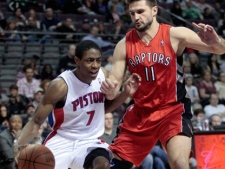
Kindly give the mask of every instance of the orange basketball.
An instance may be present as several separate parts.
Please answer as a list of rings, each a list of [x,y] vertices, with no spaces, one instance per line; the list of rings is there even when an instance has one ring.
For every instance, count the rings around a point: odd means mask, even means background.
[[[20,153],[18,159],[18,169],[54,169],[55,165],[55,159],[53,154],[52,153],[46,146],[37,144],[30,144],[20,151]]]

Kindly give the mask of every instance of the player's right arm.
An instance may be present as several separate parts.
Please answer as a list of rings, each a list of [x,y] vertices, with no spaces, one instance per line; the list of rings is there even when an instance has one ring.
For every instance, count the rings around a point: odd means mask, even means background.
[[[42,100],[38,106],[32,118],[25,126],[21,132],[21,133],[15,146],[16,149],[18,149],[21,147],[22,147],[27,144],[36,136],[41,125],[42,124],[53,109],[57,102],[60,101],[64,100],[66,96],[68,88],[65,82],[62,78],[56,78],[50,83],[46,92]]]
[[[126,69],[126,46],[125,37],[120,41],[119,41],[115,48],[113,56],[113,61],[112,68],[110,72],[109,78],[105,78],[107,79],[102,83],[101,90],[102,92],[106,94],[106,98],[109,100],[110,100],[114,99],[117,95],[123,82],[124,77]]]

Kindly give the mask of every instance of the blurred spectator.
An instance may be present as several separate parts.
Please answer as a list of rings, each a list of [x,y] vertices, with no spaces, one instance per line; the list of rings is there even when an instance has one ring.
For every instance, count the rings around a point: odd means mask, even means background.
[[[194,130],[202,130],[204,122],[205,122],[205,113],[203,109],[201,108],[196,109],[194,111],[194,115],[192,121],[192,123]],[[199,124],[200,122],[200,126]]]
[[[84,33],[89,33],[90,31],[90,23],[89,19],[84,19],[82,23],[82,27],[80,31],[79,29],[79,32]]]
[[[107,0],[96,0],[94,4],[94,12],[97,14],[102,15],[106,15],[108,11],[107,2]]]
[[[9,119],[11,115],[8,111],[8,109],[6,105],[1,105],[0,108],[0,131],[4,130],[4,129],[9,127]]]
[[[122,39],[126,33],[127,31],[127,30],[122,20],[119,20],[115,22],[115,27],[112,31],[113,35],[114,34],[112,39],[116,42]]]
[[[58,75],[64,71],[67,70],[72,70],[76,68],[76,64],[74,62],[75,52],[76,46],[74,44],[70,44],[72,45],[69,45],[68,52],[68,54],[60,59],[58,64],[57,71],[57,75]]]
[[[189,2],[191,5],[191,7],[198,8],[197,2],[194,0],[195,1],[191,0],[181,0],[180,3],[182,10],[188,9],[187,8],[187,3],[185,2]]]
[[[7,24],[5,17],[2,11],[0,9],[0,27],[3,29],[5,29]]]
[[[185,77],[185,87],[187,92],[187,96],[191,99],[191,102],[192,104],[196,102],[199,102],[199,96],[198,92],[197,87],[193,85],[193,76],[190,74],[186,74]]]
[[[7,103],[9,99],[6,93],[7,92],[3,93],[4,88],[3,90],[2,87],[1,83],[0,82],[0,105],[3,104],[7,104]]]
[[[214,83],[213,79],[212,81],[212,76],[210,71],[209,70],[205,70],[203,71],[202,80],[200,82],[198,86],[199,94],[201,101],[201,105],[202,103],[203,107],[207,104],[209,104],[209,99],[211,94],[215,94],[217,93],[216,90]]]
[[[136,167],[133,169],[153,169],[153,164],[154,162],[152,154],[149,153],[142,162],[140,167]]]
[[[218,21],[218,28],[223,25],[223,23],[225,20],[225,11],[221,13],[221,16]]]
[[[212,14],[214,10],[214,8],[209,4],[204,1],[206,0],[198,0],[198,4],[197,2],[198,8],[202,14],[203,14],[206,8],[210,11],[207,11]]]
[[[213,14],[215,18],[216,21],[219,21],[221,19],[222,15],[224,12],[225,11],[221,8],[221,4],[219,2],[215,2],[214,5],[214,9]],[[217,23],[217,28],[219,26]]]
[[[220,69],[220,65],[217,59],[217,55],[215,54],[211,54],[208,58],[207,65],[212,74],[212,78],[215,80],[217,80],[219,76]]]
[[[26,67],[25,70],[25,77],[17,81],[17,83],[19,94],[26,96],[28,99],[33,100],[34,92],[37,87],[39,87],[40,83],[40,81],[35,78],[34,77],[34,73],[33,68],[29,67]]]
[[[73,43],[74,41],[75,39],[76,41],[76,36],[75,34],[77,31],[73,23],[73,20],[70,18],[66,18],[66,19],[62,24],[62,25],[57,27],[56,30],[57,32],[62,33],[66,33],[63,35],[57,35],[57,37],[60,41],[62,43]]]
[[[18,28],[18,30],[19,30],[26,25],[26,18],[23,13],[21,9],[22,8],[16,8],[14,12],[13,11],[13,16],[9,16],[7,19],[7,22],[12,21],[16,22],[15,23],[16,28]]]
[[[105,22],[107,22],[111,24],[113,24],[117,22],[119,19],[120,21],[120,17],[118,13],[116,5],[112,5],[113,6],[110,6],[109,12],[106,14],[105,18]]]
[[[0,25],[0,42],[5,42],[6,40],[5,32],[4,31]]]
[[[201,13],[198,8],[192,6],[192,2],[191,0],[187,0],[186,3],[187,8],[183,10],[182,15],[185,19],[199,19],[203,20],[204,19]]]
[[[34,98],[32,103],[34,106],[34,108],[35,110],[42,99],[44,95],[44,92],[42,88],[41,87],[37,87],[34,92]]]
[[[45,11],[45,17],[42,19],[41,24],[41,30],[46,31],[52,31],[56,30],[56,29],[58,26],[59,22],[60,22],[58,18],[55,17],[52,9],[51,8],[47,8]]]
[[[215,83],[216,90],[218,94],[219,99],[222,104],[225,104],[225,72],[220,72],[219,77],[219,81],[218,79]]]
[[[192,52],[194,53],[190,53],[189,56],[189,60],[191,67],[191,73],[193,76],[195,82],[196,79],[198,83],[202,73],[202,68],[199,62],[199,59],[196,53]]]
[[[179,2],[178,1],[174,1],[173,4],[172,9],[171,7],[170,12],[180,17],[181,15],[182,17],[182,14],[183,10],[182,10]],[[172,18],[173,24],[177,26],[185,25],[184,24],[184,22],[178,18],[173,16],[171,16]]]
[[[29,100],[24,96],[19,94],[18,91],[18,87],[14,84],[12,84],[9,88],[10,93],[9,98],[10,98],[9,101],[8,105],[9,109],[7,110],[11,113],[9,114],[21,114],[25,112],[25,109],[27,105],[29,102]]]
[[[42,81],[46,79],[53,80],[55,76],[54,76],[53,72],[54,74],[53,69],[51,64],[44,64],[42,69],[41,73],[40,77],[41,75],[41,81]]]
[[[85,35],[90,33],[90,23],[89,19],[85,18],[87,19],[83,19],[81,27],[78,31],[80,34],[79,39],[78,37],[79,41],[85,36],[87,36]]]
[[[210,104],[205,106],[204,109],[206,117],[207,118],[208,118],[212,115],[214,114],[218,114],[222,116],[224,122],[225,120],[225,106],[223,104],[219,104],[219,99],[217,95],[218,94],[211,94],[210,99]]]
[[[150,153],[153,157],[153,165],[155,169],[168,169],[170,168],[168,160],[168,156],[164,149],[162,149],[159,145],[155,145],[157,146],[154,146],[150,152]]]
[[[104,22],[99,22],[98,24],[99,32],[99,36],[104,40],[111,40],[111,37],[108,35],[112,33],[110,32],[106,29],[106,26]]]
[[[84,13],[86,14],[93,15],[95,14],[94,9],[95,11],[94,6],[94,1],[90,0],[82,0],[82,11],[80,7],[79,11],[80,10]]]
[[[108,3],[108,9],[110,10],[112,6],[115,6],[116,8],[117,13],[120,15],[122,15],[124,12],[124,5],[119,1],[121,0],[109,0]]]
[[[18,29],[17,31],[15,21],[11,21],[13,20],[9,21],[8,20],[7,25],[5,31],[8,31],[5,33],[5,37],[8,38],[5,40],[10,41],[17,42],[21,42],[21,37],[18,33]]]
[[[0,132],[0,163],[1,169],[15,169],[15,166],[14,157],[15,159],[13,147],[14,144],[17,140],[22,129],[22,120],[20,116],[16,115],[15,115],[11,117],[9,121],[9,129],[5,129],[1,134]]]
[[[218,34],[222,36],[223,37],[225,37],[225,11],[223,15],[222,14],[222,18],[219,22],[218,27]]]
[[[42,81],[40,85],[40,86],[43,90],[43,93],[45,93],[49,84],[51,81],[52,80],[46,79]]]
[[[29,67],[33,69],[34,76],[33,74],[34,78],[39,79],[40,79],[40,73],[39,75],[40,70],[39,70],[40,68],[38,67],[35,59],[29,59],[24,61],[24,65],[21,67],[19,67],[19,70],[16,76],[17,82],[20,78],[21,79],[25,77],[25,70],[28,66]],[[39,57],[35,55],[33,55],[36,57]]]
[[[213,131],[215,126],[221,126],[222,124],[222,117],[218,114],[214,114],[210,116],[209,119],[209,126],[211,131]]]
[[[205,20],[211,20],[216,19],[214,13],[213,14],[212,10],[210,10],[207,6],[205,9],[204,7],[203,16]]]
[[[114,123],[113,114],[110,112],[106,113],[105,114],[105,127],[104,134],[99,138],[101,138],[106,141],[109,145],[111,144],[113,140],[116,135],[116,130],[115,130],[113,125]]]
[[[194,111],[199,109],[203,109],[202,105],[199,103],[195,103],[192,105],[192,109],[193,113]],[[194,119],[194,116],[193,117]]]
[[[120,15],[120,19],[124,22],[125,25],[132,26],[132,23],[130,15],[128,6],[125,6],[125,12],[124,13]]]
[[[183,71],[184,75],[187,74],[191,74],[191,70],[190,63],[189,61],[184,61],[183,66]]]
[[[91,29],[89,35],[84,36],[82,40],[91,40],[98,44],[98,45],[100,48],[107,47],[112,47],[116,45],[108,41],[105,41],[100,37],[98,31],[99,33],[99,29],[98,27],[94,25]]]
[[[107,62],[105,66],[104,67],[109,73],[112,67],[113,57],[113,55],[109,54],[111,55],[106,56],[105,58]]]
[[[39,29],[40,29],[40,20],[38,16],[37,15],[36,11],[34,9],[30,9],[28,12],[27,18],[29,19],[29,17],[32,17],[34,22],[35,22],[36,27]],[[26,21],[26,24],[28,24],[28,21]]]
[[[35,111],[34,105],[31,103],[29,103],[26,108],[25,113],[28,117],[28,122],[29,120],[33,115]]]
[[[25,33],[27,34],[22,34],[22,38],[23,42],[33,43],[37,43],[41,44],[44,39],[42,41],[41,35],[40,35],[37,33],[34,32],[40,32],[40,29],[38,28],[36,20],[32,17],[28,17],[26,26],[25,26],[23,31],[27,32]]]

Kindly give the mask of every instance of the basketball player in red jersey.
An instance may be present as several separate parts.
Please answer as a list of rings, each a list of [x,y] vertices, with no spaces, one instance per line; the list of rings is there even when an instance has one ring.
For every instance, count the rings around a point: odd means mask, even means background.
[[[183,52],[186,47],[217,54],[221,54],[225,53],[225,40],[219,37],[212,26],[200,23],[199,24],[193,23],[193,26],[198,29],[198,33],[184,27],[174,27],[164,24],[159,24],[156,19],[158,10],[156,0],[127,0],[130,15],[134,26],[116,46],[113,57],[113,65],[108,79],[102,83],[101,91],[106,94],[107,99],[113,99],[120,88],[126,67],[128,65],[130,73],[137,73],[141,76],[142,82],[138,89],[133,96],[134,100],[134,104],[127,108],[126,112],[118,128],[119,133],[109,148],[113,151],[115,157],[113,161],[115,165],[111,169],[129,169],[133,164],[139,166],[144,159],[159,139],[167,152],[170,165],[172,169],[189,169],[189,157],[191,149],[192,129],[191,119],[192,117],[190,99],[186,98],[186,93],[183,75],[182,60],[182,56]]]

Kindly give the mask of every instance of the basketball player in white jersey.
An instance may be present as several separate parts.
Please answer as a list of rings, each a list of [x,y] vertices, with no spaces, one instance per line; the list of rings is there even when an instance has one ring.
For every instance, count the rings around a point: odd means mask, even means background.
[[[108,144],[98,138],[104,133],[104,120],[105,106],[104,108],[105,95],[100,90],[101,84],[107,76],[107,71],[101,68],[102,55],[99,46],[91,40],[85,40],[76,45],[76,54],[74,60],[78,67],[72,71],[66,71],[61,74],[51,82],[42,101],[37,108],[33,118],[26,125],[22,131],[15,147],[19,149],[23,147],[33,139],[44,120],[49,116],[49,121],[52,125],[53,130],[47,137],[43,144],[49,148],[54,153],[56,164],[55,169],[106,169],[110,169],[110,161],[112,158],[112,154],[108,148]],[[140,78],[137,74],[133,74],[125,83],[125,89],[118,97],[118,98],[111,102],[107,110],[118,107],[128,96],[133,94],[139,86]]]

